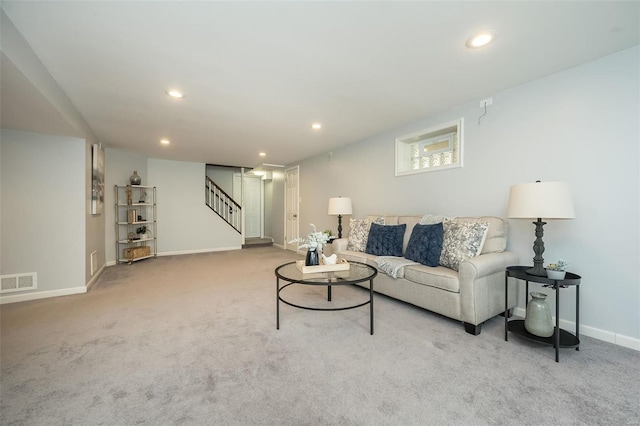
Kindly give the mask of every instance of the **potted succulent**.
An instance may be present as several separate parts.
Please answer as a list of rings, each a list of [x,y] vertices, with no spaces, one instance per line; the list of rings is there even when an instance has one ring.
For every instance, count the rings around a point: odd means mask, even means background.
[[[546,269],[547,273],[547,277],[551,279],[560,280],[565,278],[566,273],[565,269],[569,262],[566,262],[561,259],[559,259],[556,263],[552,263],[548,265]]]
[[[327,243],[332,243],[334,239],[336,239],[335,235],[333,234],[332,230],[328,229],[326,230],[324,230],[323,233],[327,235]]]
[[[147,239],[148,237],[147,235],[148,229],[146,225],[142,225],[142,226],[137,228],[136,231],[140,239]]]

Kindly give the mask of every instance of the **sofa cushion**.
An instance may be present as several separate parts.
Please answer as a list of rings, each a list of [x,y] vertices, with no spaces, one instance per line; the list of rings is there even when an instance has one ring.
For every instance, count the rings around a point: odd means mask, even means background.
[[[424,265],[433,267],[438,266],[442,249],[444,229],[442,223],[438,223],[431,225],[424,225],[416,224],[413,229],[405,255],[407,259],[412,260]]]
[[[402,256],[403,241],[406,225],[380,225],[376,223],[371,223],[365,251],[366,253],[381,256]]]
[[[440,266],[436,267],[430,267],[422,265],[413,265],[404,267],[404,278],[410,281],[423,285],[437,288],[457,293],[459,293],[460,289],[458,273],[451,269]]]
[[[350,218],[350,226],[349,241],[347,249],[353,251],[364,252],[366,248],[370,227],[373,222],[384,226],[384,217],[379,217],[373,220],[369,218],[361,220]]]
[[[440,265],[458,271],[459,262],[481,254],[486,237],[488,227],[487,223],[453,220],[443,222],[444,232],[442,251],[440,258]]]

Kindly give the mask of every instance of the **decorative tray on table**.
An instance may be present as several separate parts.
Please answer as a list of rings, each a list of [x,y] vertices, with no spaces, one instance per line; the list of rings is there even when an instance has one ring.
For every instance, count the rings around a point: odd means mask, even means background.
[[[300,260],[296,262],[298,269],[303,273],[318,273],[323,272],[342,271],[346,271],[350,269],[349,263],[344,259],[338,259],[337,264],[323,264],[321,258],[321,264],[318,265],[306,266],[304,260]]]

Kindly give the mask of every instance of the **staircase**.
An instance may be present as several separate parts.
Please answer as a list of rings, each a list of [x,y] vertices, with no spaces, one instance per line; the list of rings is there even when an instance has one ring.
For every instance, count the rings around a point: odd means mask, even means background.
[[[207,176],[205,178],[205,189],[206,187],[205,201],[206,205],[210,208],[224,220],[239,233],[242,233],[242,217],[241,206],[237,203],[221,188]]]

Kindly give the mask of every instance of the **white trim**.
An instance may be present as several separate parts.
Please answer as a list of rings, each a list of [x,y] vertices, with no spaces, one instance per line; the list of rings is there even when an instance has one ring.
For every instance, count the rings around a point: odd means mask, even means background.
[[[284,244],[284,248],[287,249],[287,240],[291,240],[299,237],[300,233],[299,231],[300,213],[300,166],[296,165],[285,169],[284,172],[284,182],[285,186],[284,201]],[[287,173],[291,170],[297,170],[296,177],[297,201],[296,199],[297,206],[296,210],[297,218],[296,228],[297,228],[295,237],[286,235],[287,231],[287,198],[288,194]]]
[[[273,243],[273,247],[279,248],[280,249],[285,250],[284,245],[280,244]]]
[[[640,339],[618,334],[613,332],[581,324],[580,327],[580,335],[588,336],[596,339],[621,346],[640,351]],[[575,322],[560,319],[560,327],[575,334]],[[526,312],[524,308],[516,307],[513,314],[524,319]],[[552,317],[553,322],[555,325],[555,317]]]
[[[81,286],[83,287],[78,287],[55,290],[27,293],[25,294],[4,296],[0,296],[0,305],[4,304],[21,302],[26,301],[35,300],[54,297],[71,295],[78,294],[83,294],[87,292],[87,286]]]
[[[102,274],[104,271],[106,267],[106,265],[103,265],[93,276],[90,280],[86,285],[87,292],[90,288],[91,288]]]

